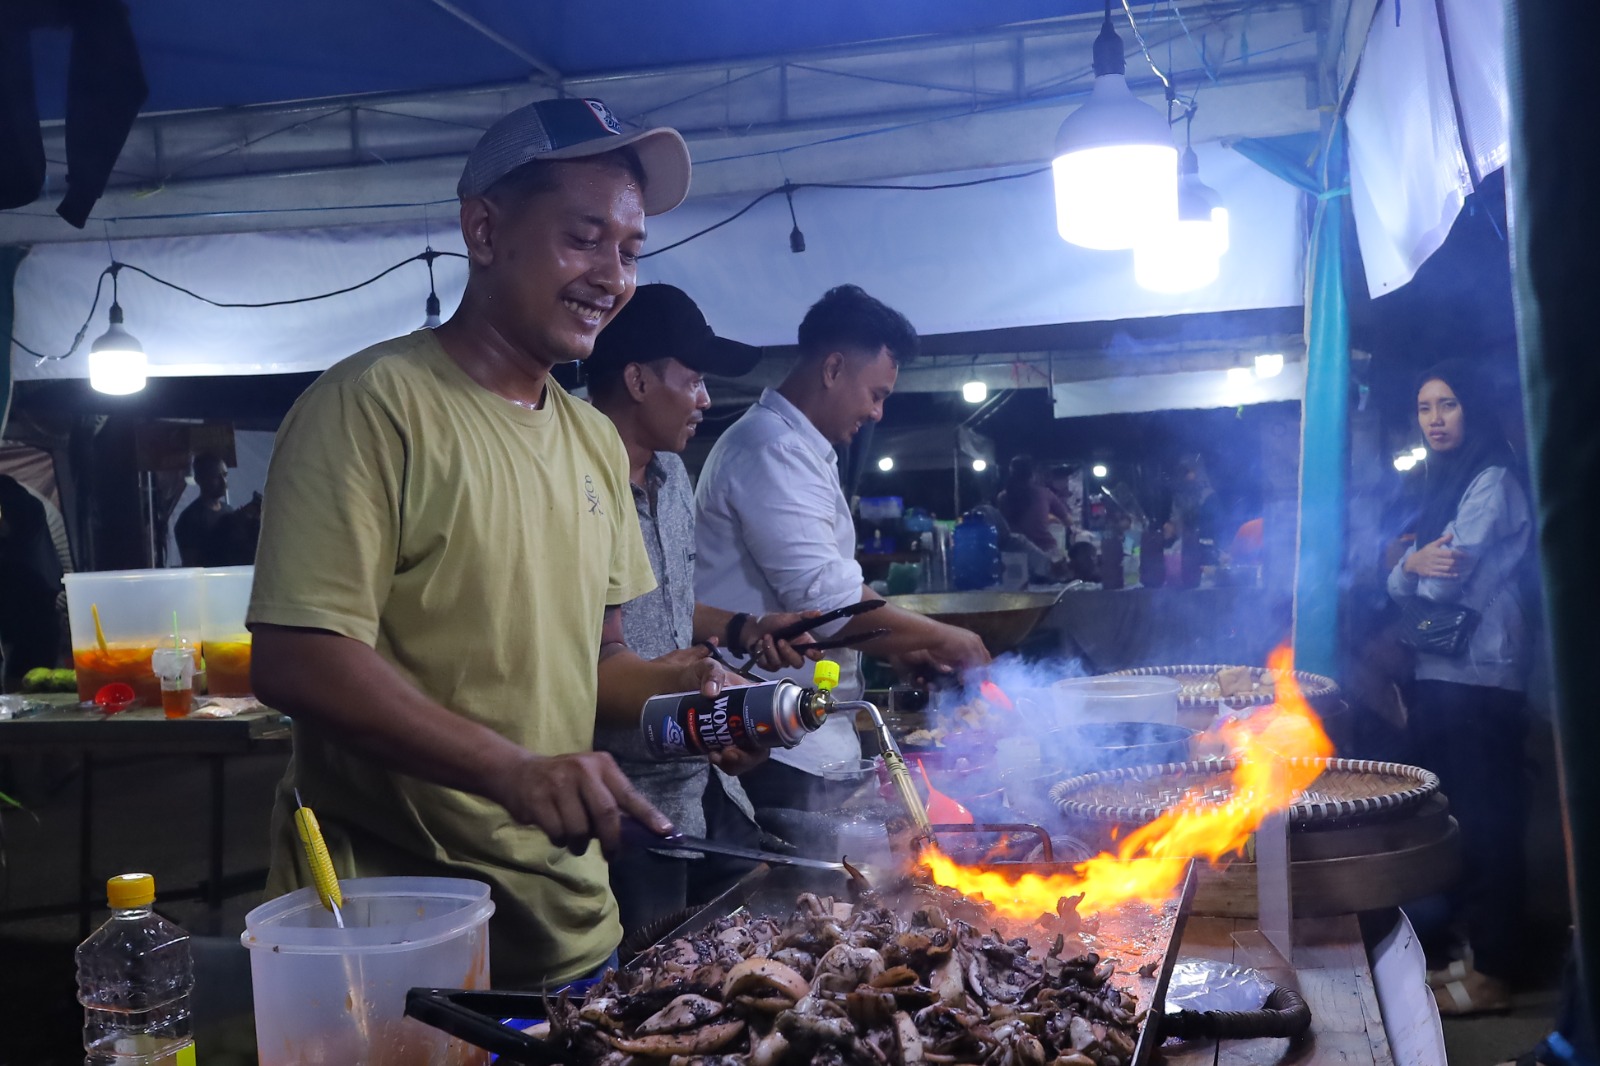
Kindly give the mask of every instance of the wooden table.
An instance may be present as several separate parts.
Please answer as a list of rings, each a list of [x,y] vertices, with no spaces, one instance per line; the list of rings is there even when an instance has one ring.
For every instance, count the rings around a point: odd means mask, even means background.
[[[73,696],[32,697],[48,709],[0,721],[0,755],[27,750],[76,752],[82,763],[79,830],[79,883],[77,904],[81,936],[88,936],[92,914],[103,903],[103,886],[93,877],[93,835],[94,769],[96,761],[113,757],[200,756],[210,762],[209,876],[205,883],[190,890],[162,891],[165,898],[203,897],[208,905],[212,926],[219,926],[222,903],[225,897],[223,860],[226,835],[224,820],[225,764],[230,756],[290,750],[290,729],[280,713],[262,708],[227,718],[192,717],[168,720],[159,708],[135,708],[109,717],[96,710],[83,710]],[[0,912],[0,918],[21,918],[61,912],[65,908],[53,905]]]
[[[1281,984],[1292,983],[1309,1004],[1313,1018],[1310,1033],[1295,1044],[1286,1039],[1229,1040],[1218,1043],[1194,1043],[1163,1049],[1162,1058],[1170,1066],[1269,1066],[1280,1063],[1356,1066],[1393,1066],[1393,1058],[1384,1028],[1362,936],[1355,915],[1297,920],[1294,926],[1293,975],[1268,970],[1268,975]],[[1252,941],[1259,937],[1254,920],[1190,916],[1179,949],[1180,958],[1202,958],[1261,968],[1265,965],[1252,949]]]

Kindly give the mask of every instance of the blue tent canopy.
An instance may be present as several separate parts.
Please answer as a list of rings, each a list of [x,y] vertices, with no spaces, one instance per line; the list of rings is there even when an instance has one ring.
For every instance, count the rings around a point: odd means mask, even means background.
[[[536,76],[528,56],[568,77],[776,55],[889,39],[968,33],[1007,24],[1098,11],[1102,0],[991,0],[983,4],[928,3],[923,0],[815,0],[803,4],[774,0],[693,0],[673,3],[627,0],[601,6],[553,0],[415,0],[401,5],[388,0],[283,0],[220,4],[207,0],[133,0],[129,10],[151,91],[143,112],[214,108],[371,93],[429,91],[510,82]],[[35,46],[41,116],[59,120],[65,113],[67,34],[42,31]]]

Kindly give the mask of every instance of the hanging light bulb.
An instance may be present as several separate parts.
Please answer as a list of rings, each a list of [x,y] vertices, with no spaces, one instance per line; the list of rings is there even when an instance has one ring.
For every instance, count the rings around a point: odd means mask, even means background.
[[[140,342],[123,327],[123,313],[117,298],[117,275],[121,265],[114,262],[110,271],[113,284],[113,298],[109,313],[109,329],[91,344],[88,359],[89,381],[94,390],[111,395],[127,395],[141,391],[147,383],[148,358]]]
[[[1220,270],[1220,258],[1229,247],[1228,214],[1217,193],[1198,179],[1198,158],[1191,147],[1186,147],[1179,167],[1178,216],[1170,225],[1151,233],[1134,249],[1134,278],[1143,289],[1156,292],[1177,293],[1203,288],[1216,280]]]
[[[878,460],[877,465],[879,470],[886,473],[892,471],[895,465],[894,459],[890,456],[884,456]]]
[[[971,465],[974,472],[978,473],[982,473],[986,471],[988,465],[985,459],[977,458],[973,460]]]
[[[961,393],[964,401],[970,404],[981,404],[987,399],[988,391],[986,383],[975,378],[965,382],[962,386]]]
[[[1134,247],[1147,232],[1170,223],[1177,215],[1176,148],[1166,116],[1134,97],[1127,85],[1122,43],[1111,22],[1111,3],[1107,0],[1105,17],[1093,51],[1095,80],[1089,100],[1064,120],[1056,136],[1053,170],[1058,232],[1068,242],[1092,249],[1115,250]]]

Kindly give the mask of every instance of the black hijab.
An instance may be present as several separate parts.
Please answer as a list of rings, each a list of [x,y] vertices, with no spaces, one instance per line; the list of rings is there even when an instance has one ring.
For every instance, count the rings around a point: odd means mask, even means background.
[[[1469,485],[1486,467],[1503,466],[1515,474],[1517,469],[1515,456],[1496,415],[1493,389],[1477,369],[1464,360],[1446,360],[1429,369],[1418,379],[1414,395],[1430,380],[1439,380],[1448,385],[1460,403],[1463,415],[1464,440],[1459,447],[1445,452],[1428,451],[1423,499],[1415,530],[1417,547],[1421,547],[1438,539],[1455,516],[1459,504]]]

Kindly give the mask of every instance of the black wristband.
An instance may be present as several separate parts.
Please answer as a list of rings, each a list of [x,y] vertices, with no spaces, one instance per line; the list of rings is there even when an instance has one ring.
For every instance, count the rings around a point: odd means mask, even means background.
[[[728,622],[724,635],[724,646],[733,654],[742,656],[750,653],[742,641],[742,631],[751,616],[746,612],[741,612],[733,615]]]

